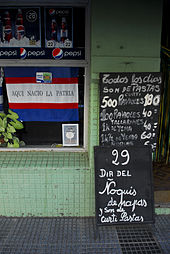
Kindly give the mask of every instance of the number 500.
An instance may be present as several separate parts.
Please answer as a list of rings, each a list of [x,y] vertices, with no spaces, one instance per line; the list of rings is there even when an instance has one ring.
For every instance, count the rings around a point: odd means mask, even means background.
[[[111,107],[115,108],[117,105],[117,100],[115,99],[111,100],[113,99],[109,98],[109,96],[104,96],[102,102],[103,105],[101,105],[101,108]]]

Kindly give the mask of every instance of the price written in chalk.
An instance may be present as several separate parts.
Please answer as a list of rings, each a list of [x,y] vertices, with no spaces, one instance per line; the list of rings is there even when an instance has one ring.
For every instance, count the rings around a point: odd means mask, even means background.
[[[161,77],[160,73],[100,73],[100,123],[99,127],[100,133],[99,137],[100,145],[105,146],[111,145],[120,147],[127,146],[133,146],[142,144],[145,145],[151,145],[154,152],[156,146],[155,145],[157,141],[157,133],[158,129],[154,128],[154,124],[158,122],[159,108],[161,97],[160,98],[161,86]]]
[[[112,99],[108,97],[110,96],[104,96],[104,99],[103,97],[101,108],[111,107],[114,108],[117,106],[117,100],[116,99]]]
[[[153,96],[153,94],[146,94],[144,98],[145,98],[145,101],[144,106],[148,106],[153,104],[154,106],[158,106],[160,102],[160,95]]]

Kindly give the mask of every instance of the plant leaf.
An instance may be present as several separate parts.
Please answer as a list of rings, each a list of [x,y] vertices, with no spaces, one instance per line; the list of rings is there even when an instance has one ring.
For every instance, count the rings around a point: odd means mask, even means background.
[[[19,144],[19,138],[15,136],[14,135],[13,140],[16,140]]]
[[[12,139],[12,134],[7,132],[3,133],[2,133],[4,137],[5,142],[6,141],[8,141],[8,139]]]
[[[26,145],[24,141],[20,141],[19,144],[20,148],[21,147],[27,146]]]
[[[7,127],[7,132],[14,133],[16,132],[15,128],[11,125],[9,123]]]
[[[13,138],[11,133],[7,133],[7,136],[5,136],[9,139],[12,139]]]
[[[2,125],[2,127],[6,128],[7,126],[7,118],[6,116],[3,120]]]
[[[16,140],[14,140],[14,147],[19,147],[19,142]]]
[[[0,126],[2,126],[3,122],[2,118],[0,118]]]
[[[6,115],[6,114],[2,112],[1,114],[0,112],[0,116],[2,120]]]
[[[5,128],[4,127],[0,127],[0,132],[4,132],[5,130]]]
[[[18,114],[9,109],[8,110],[9,114],[7,114],[7,117],[11,119],[15,120],[19,118]]]
[[[23,129],[24,127],[22,123],[20,121],[16,120],[15,121],[11,121],[10,123],[14,128],[20,130],[18,129]]]
[[[15,140],[14,139],[13,143],[9,143],[8,141],[7,147],[19,148],[19,143]]]
[[[13,143],[9,143],[8,141],[7,146],[8,147],[10,148],[13,147]]]

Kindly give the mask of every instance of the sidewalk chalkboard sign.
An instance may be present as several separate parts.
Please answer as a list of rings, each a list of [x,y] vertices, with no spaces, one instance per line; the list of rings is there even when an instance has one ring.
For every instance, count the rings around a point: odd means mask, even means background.
[[[97,225],[105,225],[135,223],[154,223],[154,205],[153,196],[152,173],[152,152],[151,147],[147,146],[137,147],[126,147],[122,148],[101,146],[99,147],[94,147],[95,161],[95,182],[96,204],[96,217]]]
[[[158,119],[160,101],[161,83],[161,74],[156,72],[152,73],[100,73],[100,136],[100,145],[105,146],[111,145],[120,147],[125,146],[130,146],[143,144],[144,145],[151,145],[153,151],[155,150],[157,141]]]

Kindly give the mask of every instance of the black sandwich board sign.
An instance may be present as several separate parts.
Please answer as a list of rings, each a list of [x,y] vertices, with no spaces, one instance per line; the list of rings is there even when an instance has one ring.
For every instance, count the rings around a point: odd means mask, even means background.
[[[100,145],[105,146],[111,145],[120,147],[125,146],[131,146],[143,144],[144,145],[152,145],[152,151],[155,150],[157,141],[158,119],[160,102],[161,84],[161,74],[157,72],[145,73],[136,72],[138,73],[100,73],[100,124],[99,128],[100,132],[99,135]]]
[[[150,146],[128,147],[114,147],[98,146],[94,147],[95,163],[95,182],[96,204],[96,219],[97,225],[105,225],[141,223],[154,223],[154,206],[152,178],[152,152]]]

